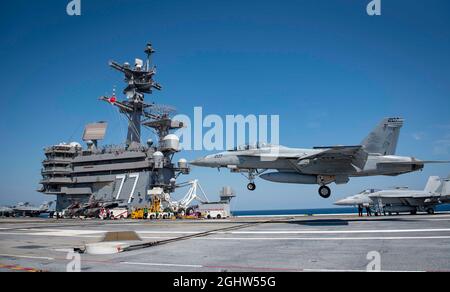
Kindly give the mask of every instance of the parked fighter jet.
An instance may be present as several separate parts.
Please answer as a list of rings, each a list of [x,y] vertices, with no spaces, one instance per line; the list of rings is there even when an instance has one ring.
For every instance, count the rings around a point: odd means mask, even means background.
[[[112,209],[118,207],[119,205],[118,201],[110,201],[106,202],[100,201],[95,201],[97,202],[92,202],[84,211],[82,215],[88,218],[98,218],[102,209]]]
[[[351,206],[370,207],[374,209],[379,213],[390,213],[410,212],[411,214],[415,214],[419,211],[434,214],[436,206],[440,204],[446,204],[450,203],[450,178],[444,179],[435,176],[430,177],[424,190],[410,190],[407,188],[398,188],[391,190],[366,190],[357,195],[345,198],[336,202],[335,205],[342,206]]]
[[[87,203],[82,204],[79,202],[75,202],[73,203],[63,211],[63,216],[66,218],[82,217],[91,218],[96,218],[99,216],[101,209],[112,209],[118,207],[122,200],[107,201],[97,200],[92,196]]]
[[[82,207],[80,202],[73,202],[73,203],[63,210],[62,215],[65,218],[72,218],[80,216],[81,214],[84,210]]]
[[[12,217],[14,213],[13,209],[9,207],[0,207],[0,216],[3,217]]]
[[[13,207],[13,211],[15,215],[20,216],[26,217],[27,216],[36,217],[42,214],[50,212],[50,208],[53,203],[54,202],[44,202],[40,207],[36,207],[29,204],[31,203],[25,202],[27,203],[19,203],[17,206]]]
[[[211,155],[192,161],[191,165],[216,168],[228,168],[233,172],[244,173],[249,181],[247,188],[252,192],[256,187],[254,181],[257,176],[269,181],[283,183],[308,184],[320,184],[319,195],[324,198],[330,198],[331,190],[327,185],[332,183],[341,184],[349,183],[349,177],[373,176],[378,175],[395,176],[411,172],[422,170],[427,163],[450,163],[443,161],[422,161],[414,158],[395,155],[400,129],[403,125],[404,120],[400,118],[385,118],[369,135],[359,146],[342,146],[316,147],[312,149],[296,149],[265,144],[260,144],[252,146],[248,145],[229,151]],[[277,170],[277,172],[264,173],[268,170]]]

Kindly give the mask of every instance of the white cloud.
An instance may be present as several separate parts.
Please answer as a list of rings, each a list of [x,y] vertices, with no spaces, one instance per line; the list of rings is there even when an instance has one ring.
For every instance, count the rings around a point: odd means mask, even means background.
[[[415,132],[417,133],[413,133],[412,136],[414,140],[419,141],[425,138],[426,134],[423,132]]]

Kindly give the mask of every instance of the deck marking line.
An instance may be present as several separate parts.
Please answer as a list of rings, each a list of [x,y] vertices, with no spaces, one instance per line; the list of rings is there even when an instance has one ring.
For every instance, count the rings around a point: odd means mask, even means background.
[[[199,265],[190,265],[182,264],[156,263],[149,263],[131,262],[121,262],[121,264],[131,265],[150,266],[158,266],[177,267],[183,267],[198,268],[202,268],[205,266]]]
[[[19,258],[34,259],[38,259],[51,260],[55,260],[54,258],[48,257],[42,257],[27,255],[20,255],[4,254],[0,254],[0,257],[10,257]]]
[[[313,237],[310,238],[306,237],[278,237],[280,238],[274,237],[253,237],[255,238],[247,237],[211,237],[207,239],[209,240],[267,240],[297,240],[302,241],[300,240],[309,241],[324,241],[355,240],[407,240],[430,239],[450,239],[450,236],[431,236],[427,237]]]

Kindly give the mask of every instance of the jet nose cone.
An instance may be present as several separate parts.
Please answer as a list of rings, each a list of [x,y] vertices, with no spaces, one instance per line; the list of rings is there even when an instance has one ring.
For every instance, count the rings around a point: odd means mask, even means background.
[[[206,158],[197,158],[199,159],[195,159],[189,163],[191,164],[189,165],[199,166],[201,167],[208,166],[208,162],[207,162]]]
[[[341,206],[345,206],[352,205],[349,199],[341,199],[343,200],[339,200],[334,203],[334,205]]]
[[[200,159],[196,159],[189,162],[190,165],[198,166],[199,162],[200,164]]]
[[[200,158],[191,161],[191,164],[195,166],[205,167],[209,167],[213,168],[220,167],[223,165],[223,154],[213,154],[215,155],[210,155]]]

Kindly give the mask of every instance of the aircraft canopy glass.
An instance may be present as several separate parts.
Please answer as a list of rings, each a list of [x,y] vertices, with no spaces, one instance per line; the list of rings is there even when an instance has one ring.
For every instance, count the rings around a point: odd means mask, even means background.
[[[274,146],[272,144],[263,142],[257,142],[259,143],[241,145],[236,147],[229,151],[238,151],[253,150],[270,147],[270,146]]]
[[[360,194],[370,194],[381,191],[378,189],[368,189],[366,190],[365,190],[359,193]]]

